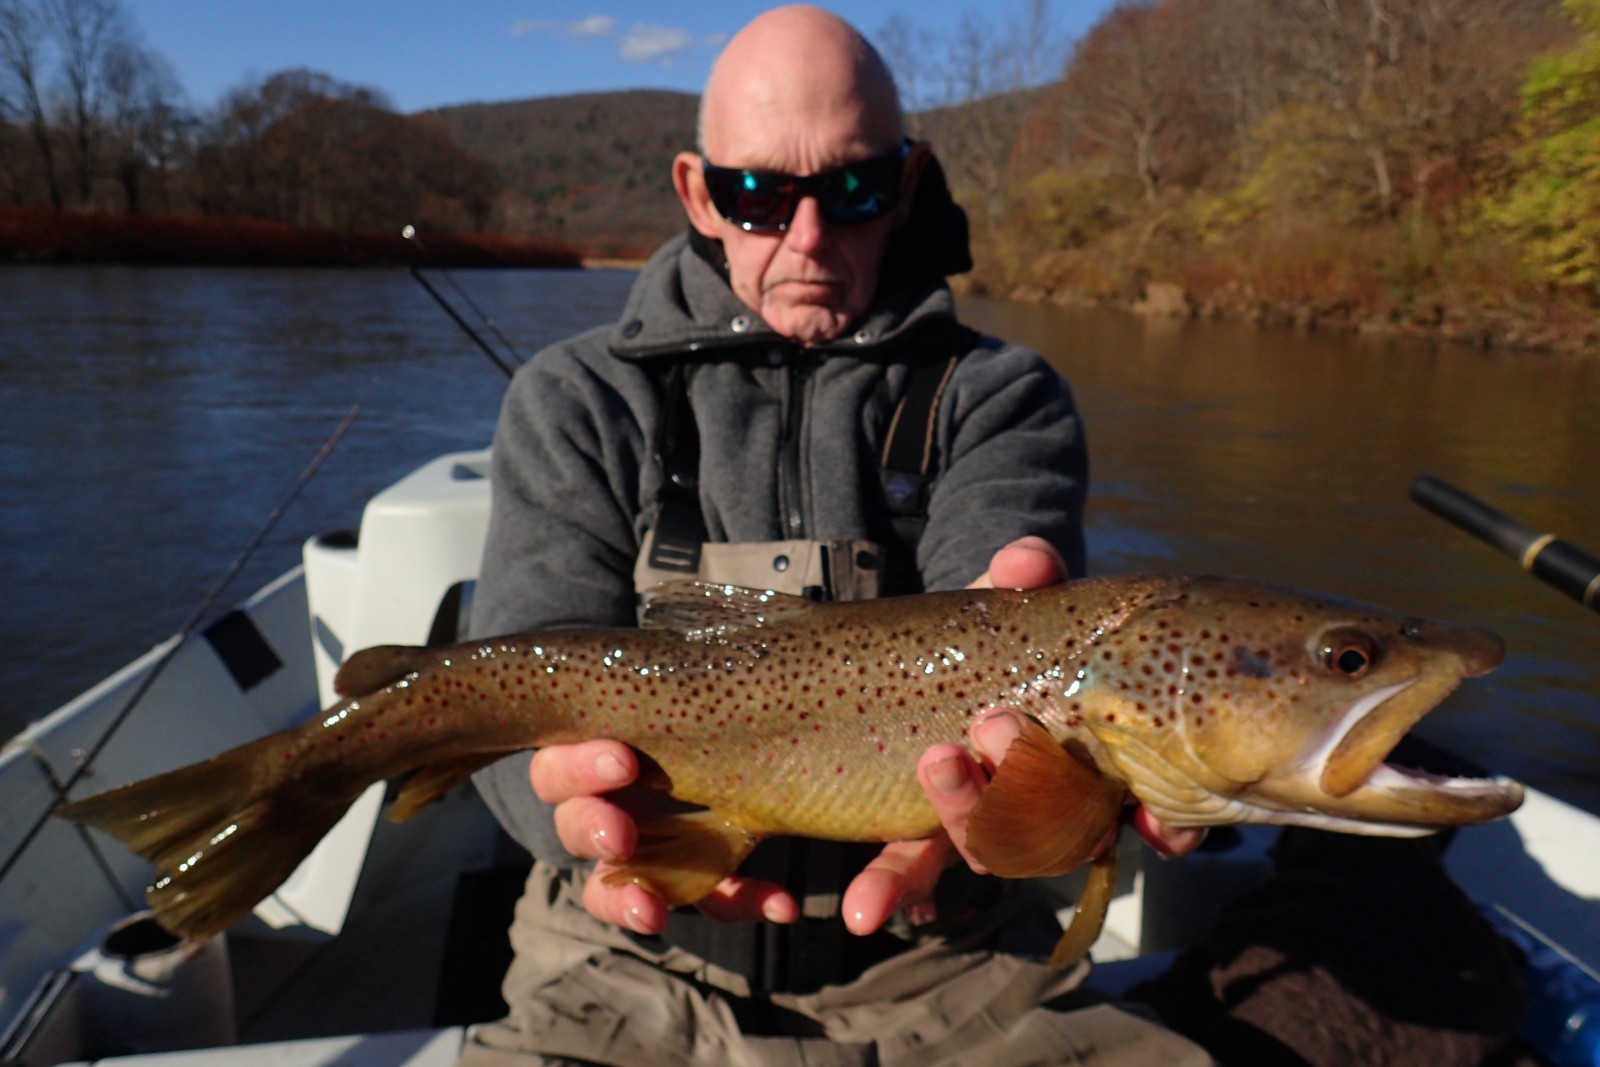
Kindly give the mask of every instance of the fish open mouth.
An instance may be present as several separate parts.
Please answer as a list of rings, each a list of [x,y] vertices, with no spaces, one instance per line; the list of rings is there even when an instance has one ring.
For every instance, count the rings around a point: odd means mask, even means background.
[[[1465,675],[1483,673],[1494,663],[1470,662],[1432,665],[1411,679],[1374,690],[1355,703],[1317,745],[1308,762],[1309,770],[1320,768],[1319,782],[1328,813],[1336,819],[1353,818],[1372,825],[1367,832],[1423,832],[1435,828],[1487,821],[1509,814],[1522,803],[1523,786],[1504,778],[1456,777],[1407,768],[1385,761],[1409,730],[1453,691]]]

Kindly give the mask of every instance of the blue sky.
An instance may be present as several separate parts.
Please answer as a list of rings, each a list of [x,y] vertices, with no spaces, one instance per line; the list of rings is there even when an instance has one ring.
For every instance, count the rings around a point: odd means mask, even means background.
[[[449,104],[644,87],[699,92],[710,63],[725,40],[751,17],[776,4],[712,0],[676,4],[638,0],[470,0],[453,3],[429,0],[121,0],[147,47],[166,57],[194,104],[204,109],[244,82],[290,68],[308,67],[343,81],[384,91],[395,108],[408,112]],[[870,37],[895,14],[931,31],[944,34],[968,13],[994,19],[1021,19],[1027,0],[866,0],[847,4],[824,1],[820,4],[847,17]],[[1111,0],[1052,0],[1052,22],[1068,39],[1080,35],[1111,6]]]

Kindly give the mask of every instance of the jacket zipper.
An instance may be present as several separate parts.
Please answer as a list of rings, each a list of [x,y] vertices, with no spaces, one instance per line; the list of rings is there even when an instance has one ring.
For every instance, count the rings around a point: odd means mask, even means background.
[[[808,386],[811,368],[810,357],[798,350],[787,362],[788,395],[779,471],[779,501],[784,523],[784,540],[801,540],[807,535],[801,481],[801,433],[804,407],[804,395]]]

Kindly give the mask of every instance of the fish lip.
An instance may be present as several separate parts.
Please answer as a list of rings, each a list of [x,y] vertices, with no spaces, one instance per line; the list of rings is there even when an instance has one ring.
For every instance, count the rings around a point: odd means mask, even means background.
[[[1334,796],[1344,796],[1358,786],[1364,775],[1353,776],[1340,767],[1337,773],[1334,768],[1337,755],[1352,733],[1385,703],[1415,685],[1421,678],[1421,674],[1366,694],[1350,706],[1329,729],[1319,736],[1301,762],[1303,767],[1317,778],[1323,790]],[[1402,729],[1394,737],[1391,743],[1366,770],[1370,771],[1381,764],[1383,759],[1405,733]]]
[[[1384,762],[1411,728],[1455,689],[1464,675],[1482,673],[1496,664],[1475,656],[1458,665],[1460,669],[1429,670],[1363,695],[1317,741],[1301,764],[1316,780],[1324,796],[1339,802],[1322,816],[1328,825],[1368,833],[1381,826],[1388,832],[1422,832],[1442,826],[1487,821],[1510,813],[1522,803],[1524,787],[1510,779],[1445,776]]]

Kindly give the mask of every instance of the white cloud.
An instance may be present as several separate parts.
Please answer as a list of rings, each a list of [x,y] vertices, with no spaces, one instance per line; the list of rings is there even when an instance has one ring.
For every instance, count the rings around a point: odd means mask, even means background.
[[[616,31],[617,20],[613,16],[596,14],[588,16],[572,24],[568,28],[569,35],[574,37],[609,36]]]
[[[534,34],[552,33],[574,38],[609,36],[616,31],[617,19],[611,15],[594,14],[572,22],[548,19],[524,19],[513,22],[507,30],[509,36],[518,37]]]
[[[687,31],[677,27],[650,26],[634,24],[623,37],[619,47],[619,56],[625,60],[642,62],[665,58],[690,49],[694,44],[694,39]]]

